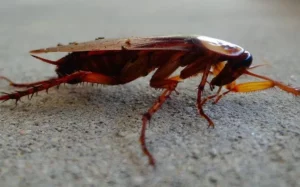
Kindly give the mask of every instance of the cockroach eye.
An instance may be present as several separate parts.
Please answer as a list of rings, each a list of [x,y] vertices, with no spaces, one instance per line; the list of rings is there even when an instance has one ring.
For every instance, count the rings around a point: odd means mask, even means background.
[[[233,70],[236,70],[242,68],[246,68],[250,67],[251,63],[252,65],[252,59],[253,61],[252,55],[247,51],[244,52],[244,53],[240,55],[240,57],[235,60],[232,61],[232,65],[230,65],[231,63],[228,64],[228,66],[231,66]]]
[[[247,57],[243,62],[243,63],[246,67],[250,67],[251,63],[252,65],[253,58],[251,54],[247,51],[246,51],[243,53],[249,55]]]

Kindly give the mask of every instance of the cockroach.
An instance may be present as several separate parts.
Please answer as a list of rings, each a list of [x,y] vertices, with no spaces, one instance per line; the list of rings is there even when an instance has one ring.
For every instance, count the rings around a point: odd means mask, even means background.
[[[156,112],[175,90],[179,82],[190,77],[195,76],[201,73],[202,77],[197,89],[197,108],[200,115],[206,119],[208,123],[208,127],[214,127],[214,122],[203,112],[203,106],[209,99],[215,99],[214,103],[218,102],[222,97],[231,92],[250,92],[268,89],[268,88],[277,87],[286,92],[299,96],[300,94],[300,88],[295,88],[262,75],[255,74],[249,70],[258,66],[251,66],[253,58],[250,53],[239,46],[225,41],[204,36],[161,36],[157,37],[138,37],[118,39],[105,39],[101,37],[93,41],[80,43],[74,42],[67,45],[59,45],[52,47],[30,51],[32,56],[42,61],[56,66],[57,77],[51,79],[29,83],[15,83],[5,77],[1,77],[9,82],[11,86],[26,89],[13,93],[0,96],[0,100],[5,101],[11,99],[18,101],[21,97],[39,92],[59,85],[63,83],[75,84],[84,82],[101,84],[106,85],[119,85],[128,83],[140,77],[147,76],[150,72],[155,71],[150,81],[151,88],[163,89],[162,93],[153,105],[142,117],[142,125],[140,137],[139,139],[143,153],[148,157],[150,165],[155,166],[155,159],[147,148],[145,140],[147,123]],[[68,52],[69,54],[56,61],[52,61],[32,54],[48,53],[49,52]],[[244,74],[252,76],[263,80],[264,81],[250,82],[236,84],[236,79]],[[202,98],[203,89],[207,83],[212,91],[216,85],[220,88],[216,93],[205,98]],[[183,68],[177,76],[171,76],[179,67]],[[227,91],[221,93],[222,87],[226,87]],[[209,75],[213,77],[208,81]]]

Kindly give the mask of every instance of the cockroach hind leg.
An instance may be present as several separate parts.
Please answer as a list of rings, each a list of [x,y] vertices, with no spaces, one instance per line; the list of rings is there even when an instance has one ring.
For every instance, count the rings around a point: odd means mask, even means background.
[[[68,82],[88,74],[88,72],[77,72],[64,77],[42,81],[40,81],[45,83],[38,85],[34,86],[22,91],[18,91],[14,93],[8,94],[7,94],[0,96],[0,100],[4,100],[15,99],[19,100],[20,98],[24,96],[37,94],[39,92],[61,84],[61,83]]]
[[[41,81],[29,83],[17,83],[12,81],[6,77],[2,76],[0,76],[0,80],[1,79],[5,80],[10,83],[8,84],[13,87],[22,88],[27,88],[32,87],[43,84],[44,83],[49,81]]]
[[[141,132],[140,139],[139,139],[143,153],[148,157],[148,160],[149,164],[155,168],[155,160],[154,158],[148,149],[146,143],[146,134],[147,124],[150,125],[151,115],[148,111],[147,113],[143,114],[142,123],[143,123],[142,126]]]
[[[161,94],[157,100],[147,112],[143,114],[142,121],[142,126],[140,138],[140,142],[143,153],[148,157],[149,163],[149,164],[155,168],[155,160],[154,158],[148,149],[146,143],[146,134],[147,124],[149,124],[149,122],[152,116],[157,110],[161,108],[162,104],[168,99],[170,95],[174,90],[175,88],[173,90],[165,89],[162,94]]]

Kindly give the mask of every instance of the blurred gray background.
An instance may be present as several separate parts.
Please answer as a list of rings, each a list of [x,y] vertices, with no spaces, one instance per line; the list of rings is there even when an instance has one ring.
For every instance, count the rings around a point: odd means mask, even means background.
[[[180,95],[175,95],[154,115],[147,133],[147,144],[157,161],[157,169],[153,170],[147,164],[147,158],[142,154],[138,140],[141,126],[141,114],[146,111],[156,99],[160,92],[149,87],[149,76],[126,85],[117,87],[68,86],[61,86],[59,90],[51,89],[48,94],[41,92],[30,101],[25,97],[15,109],[13,100],[0,105],[0,186],[192,186],[300,186],[300,99],[276,89],[248,94],[230,94],[215,105],[208,103],[205,107],[205,112],[215,121],[216,129],[207,129],[207,122],[199,117],[195,106],[197,86],[200,80],[200,76],[185,81],[178,89]],[[28,82],[46,79],[55,75],[53,66],[34,59],[28,54],[29,50],[68,42],[92,40],[98,37],[122,37],[179,34],[200,34],[222,39],[242,46],[254,55],[254,64],[268,62],[271,66],[255,69],[255,71],[286,83],[300,86],[300,55],[299,51],[300,37],[300,0],[238,0],[199,1],[193,0],[128,1],[80,0],[2,0],[0,7],[0,75],[7,76],[16,82]],[[13,91],[6,82],[0,80],[0,91]],[[49,54],[44,57],[58,59],[62,54]],[[247,77],[240,80],[245,81],[252,79]]]

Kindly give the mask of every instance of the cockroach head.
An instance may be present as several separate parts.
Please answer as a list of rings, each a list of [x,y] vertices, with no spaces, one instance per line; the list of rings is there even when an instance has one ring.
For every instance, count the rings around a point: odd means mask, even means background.
[[[252,62],[253,58],[251,54],[247,51],[245,51],[240,55],[236,57],[232,58],[230,58],[227,62],[225,66],[217,76],[213,78],[210,84],[212,85],[221,86],[228,84],[235,80],[244,73],[247,68],[249,68]]]

